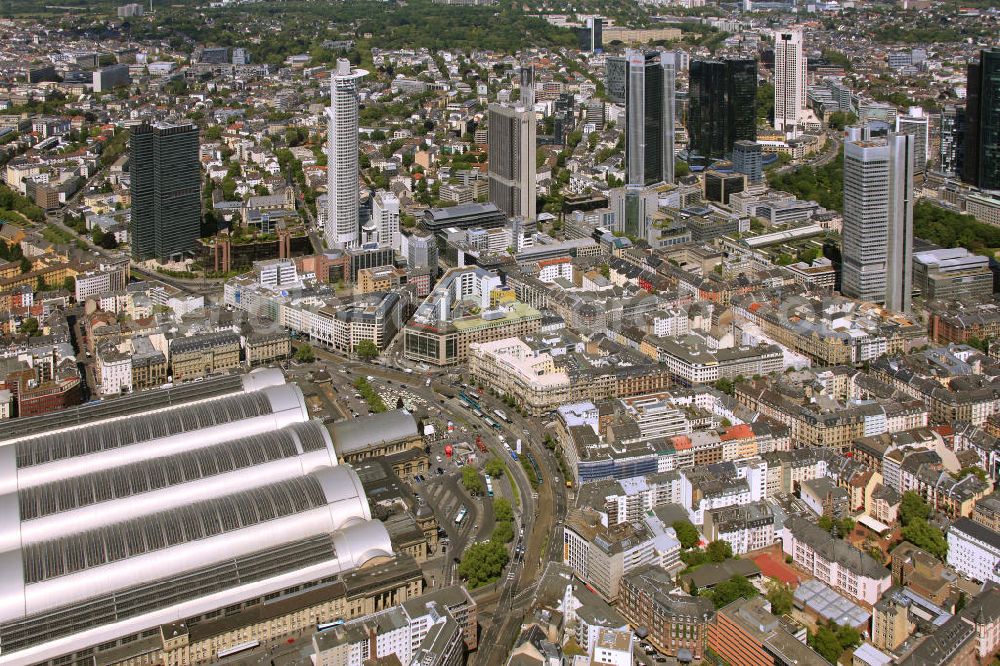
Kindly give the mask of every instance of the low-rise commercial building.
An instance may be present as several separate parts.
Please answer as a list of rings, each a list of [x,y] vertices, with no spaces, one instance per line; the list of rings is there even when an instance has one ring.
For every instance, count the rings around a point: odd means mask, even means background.
[[[494,273],[478,268],[453,270],[443,277],[404,328],[403,352],[408,359],[439,366],[455,365],[468,359],[470,345],[509,338],[535,332],[540,328],[542,316],[537,309],[501,294],[501,279]]]
[[[469,367],[471,376],[482,385],[502,395],[510,395],[529,415],[540,416],[566,403],[639,395],[661,390],[669,387],[669,376],[665,369],[648,364],[640,357],[623,348],[614,353],[602,348],[599,353],[588,353],[587,345],[577,338],[566,340],[556,336],[548,341],[543,334],[471,344],[469,350]]]
[[[708,629],[714,619],[715,613],[712,603],[705,597],[671,593],[676,586],[670,575],[658,567],[650,566],[637,569],[622,577],[618,601],[618,608],[634,627],[645,627],[649,632],[646,639],[660,651],[683,662],[696,662],[702,659],[705,653]]]
[[[232,331],[221,331],[221,332],[174,338],[169,345],[171,373],[175,382],[189,381],[225,370],[239,367],[241,362],[241,351],[240,336]]]
[[[975,301],[987,299],[993,294],[993,274],[989,266],[989,260],[986,256],[976,255],[963,248],[953,248],[918,252],[913,255],[913,286],[925,300],[950,299],[967,299]]]
[[[643,352],[666,365],[673,380],[684,386],[716,382],[720,379],[732,379],[738,376],[761,376],[779,372],[783,369],[783,353],[778,345],[743,346],[713,350],[698,337],[689,335],[678,339],[647,337],[643,340]]]
[[[804,627],[792,624],[789,620],[772,615],[767,601],[760,597],[748,600],[740,598],[718,611],[714,623],[708,629],[708,647],[730,664],[752,664],[756,666],[784,666],[790,664],[822,664],[826,660],[807,646]]]

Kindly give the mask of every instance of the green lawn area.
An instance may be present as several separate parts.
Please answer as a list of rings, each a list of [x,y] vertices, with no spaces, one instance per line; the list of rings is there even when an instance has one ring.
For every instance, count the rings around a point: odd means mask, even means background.
[[[3,208],[0,208],[0,223],[5,221],[10,222],[25,228],[30,228],[34,226],[34,223],[28,218],[19,212]]]
[[[44,239],[52,243],[61,244],[70,244],[77,240],[75,236],[64,230],[55,226],[45,226],[42,230],[41,234]]]
[[[520,506],[520,497],[518,488],[512,473],[506,463],[504,469],[508,480],[511,487],[515,505]]]

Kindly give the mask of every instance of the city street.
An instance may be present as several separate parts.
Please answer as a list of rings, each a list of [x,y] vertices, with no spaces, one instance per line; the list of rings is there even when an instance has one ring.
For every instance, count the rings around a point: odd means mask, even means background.
[[[524,527],[525,551],[523,563],[512,562],[499,582],[497,594],[484,598],[480,611],[483,632],[477,664],[490,664],[494,658],[509,651],[520,627],[519,610],[531,599],[528,592],[540,576],[546,562],[562,560],[562,535],[558,527],[566,516],[568,492],[553,453],[542,446],[547,432],[543,421],[523,417],[491,395],[477,396],[484,414],[500,409],[509,417],[510,424],[494,419],[500,426],[499,433],[475,416],[457,397],[461,389],[461,379],[454,368],[421,372],[405,372],[378,364],[343,358],[326,350],[316,348],[316,355],[330,371],[333,396],[351,413],[367,415],[367,404],[356,398],[353,383],[357,377],[372,377],[368,381],[380,394],[404,391],[425,401],[414,412],[426,415],[437,428],[451,421],[455,429],[431,443],[431,474],[417,490],[431,505],[450,542],[443,568],[445,585],[456,580],[451,563],[473,539],[487,539],[492,529],[492,514],[482,521],[483,501],[468,501],[469,514],[460,529],[455,529],[454,518],[459,506],[458,497],[464,494],[456,461],[445,461],[446,474],[440,478],[436,473],[437,458],[445,443],[473,442],[478,433],[490,454],[480,454],[473,445],[474,464],[480,467],[491,456],[503,458],[517,485],[520,504],[515,503],[505,475],[494,484],[495,490],[511,499],[519,525]],[[531,453],[537,462],[542,476],[536,492],[519,462],[514,462],[499,440],[501,433],[512,447],[518,438],[522,440],[522,455]],[[390,349],[382,357],[397,355]]]

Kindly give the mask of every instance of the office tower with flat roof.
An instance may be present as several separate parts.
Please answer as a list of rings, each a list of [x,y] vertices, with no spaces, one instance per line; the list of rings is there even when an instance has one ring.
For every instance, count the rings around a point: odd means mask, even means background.
[[[706,159],[718,159],[730,155],[737,140],[756,141],[756,119],[755,106],[757,82],[757,72],[756,61],[751,59],[704,60],[694,59],[690,64],[689,105],[688,116],[689,150],[696,156]]]
[[[791,136],[797,135],[802,113],[806,106],[807,84],[807,64],[803,49],[803,35],[800,28],[774,31],[774,52],[775,56],[774,73],[774,128]]]
[[[733,148],[732,159],[735,171],[746,176],[748,184],[758,184],[763,182],[763,150],[761,145],[753,141],[736,141]]]
[[[140,125],[132,129],[129,144],[130,185],[131,195],[130,241],[133,258],[140,261],[149,259],[166,260],[192,251],[199,236],[201,217],[201,175],[199,157],[199,130],[192,124],[177,125],[157,123]]]
[[[609,100],[614,103],[624,105],[626,100],[626,84],[628,73],[628,63],[625,57],[621,56],[608,56],[605,61],[605,89]]]
[[[745,176],[737,172],[722,172],[711,169],[704,172],[704,196],[707,201],[720,203],[728,206],[730,197],[733,194],[744,191],[746,184]]]
[[[489,200],[508,217],[523,217],[529,220],[536,219],[536,118],[533,108],[521,105],[513,106],[490,104],[488,112],[489,178]]]
[[[335,69],[331,77],[331,106],[327,108],[328,130],[327,202],[328,208],[325,233],[328,245],[341,248],[352,248],[358,246],[359,232],[359,98],[359,82],[369,72],[359,69],[352,69],[348,59],[338,59]]]
[[[116,88],[129,86],[131,83],[129,68],[128,64],[115,64],[95,70],[92,75],[92,88],[95,93],[108,92]]]
[[[910,107],[906,115],[897,115],[896,119],[895,128],[897,134],[910,134],[914,136],[914,174],[919,175],[925,173],[929,149],[929,117],[921,107]]]
[[[844,204],[842,238],[842,292],[847,296],[884,305],[887,309],[904,312],[909,310],[912,290],[913,188],[914,139],[913,135],[890,133],[885,137],[873,139],[862,128],[849,128],[844,147]]]
[[[400,251],[400,202],[397,196],[390,191],[379,190],[372,199],[372,219],[377,230],[379,246],[391,248],[395,251]]]
[[[956,177],[962,175],[964,167],[964,137],[966,120],[964,107],[959,105],[946,105],[941,114],[939,167],[942,173],[947,176]]]
[[[985,190],[1000,190],[1000,48],[982,49],[977,61],[969,62],[967,72],[966,121],[963,181]]]
[[[607,67],[608,91],[613,100],[624,104],[626,113],[625,136],[626,184],[642,187],[662,182],[672,183],[674,178],[674,160],[675,54],[670,52],[626,50],[625,56],[608,58]]]

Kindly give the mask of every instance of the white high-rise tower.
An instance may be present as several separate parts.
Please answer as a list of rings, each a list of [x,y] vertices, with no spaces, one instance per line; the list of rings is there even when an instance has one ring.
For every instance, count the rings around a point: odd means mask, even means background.
[[[348,59],[339,59],[331,78],[331,106],[327,108],[328,126],[328,185],[327,196],[328,212],[324,231],[329,246],[342,248],[352,248],[358,246],[359,228],[359,102],[358,93],[359,81],[369,73],[364,70],[352,69]]]
[[[844,206],[842,236],[842,292],[848,296],[885,305],[887,309],[904,312],[910,310],[912,283],[914,136],[891,133],[887,137],[871,139],[863,128],[849,128],[844,145]]]
[[[788,30],[779,30],[774,32],[775,47],[774,84],[775,93],[774,116],[775,129],[794,136],[800,123],[802,112],[807,106],[807,64],[803,49],[803,36],[800,29],[795,28]]]
[[[372,219],[378,231],[378,242],[380,247],[390,247],[397,252],[401,251],[400,222],[400,201],[392,192],[381,190],[374,195],[372,207]]]

